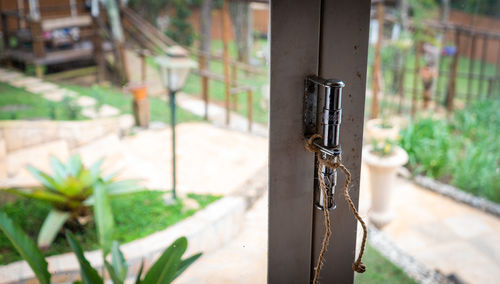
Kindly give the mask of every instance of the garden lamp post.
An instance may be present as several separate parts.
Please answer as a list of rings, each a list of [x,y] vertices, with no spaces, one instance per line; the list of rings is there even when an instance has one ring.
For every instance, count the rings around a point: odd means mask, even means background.
[[[173,199],[176,200],[176,165],[175,132],[176,121],[175,120],[175,108],[176,110],[175,98],[176,92],[182,89],[190,72],[190,69],[196,67],[196,62],[190,59],[186,50],[177,46],[173,46],[167,50],[166,56],[159,56],[155,58],[156,63],[159,64],[162,82],[168,91],[168,94],[171,112],[172,145],[172,181]]]

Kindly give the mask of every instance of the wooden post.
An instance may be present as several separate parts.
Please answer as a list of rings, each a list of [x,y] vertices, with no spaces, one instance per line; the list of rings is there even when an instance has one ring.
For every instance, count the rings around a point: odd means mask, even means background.
[[[381,54],[380,56],[381,50],[381,46],[383,34],[384,14],[384,4],[382,0],[377,3],[377,14],[378,30],[377,41],[375,47],[375,55],[372,73],[372,107],[371,118],[377,118],[379,111],[379,106],[378,97],[380,90],[380,83],[382,79],[381,76]]]
[[[224,72],[225,94],[225,99],[226,117],[225,121],[228,126],[230,122],[230,90],[231,86],[230,81],[230,72],[229,67],[230,69],[229,63],[230,65],[229,51],[228,46],[229,42],[230,30],[229,32],[230,24],[229,14],[228,7],[228,0],[224,0],[223,4],[222,13],[223,35],[223,50]]]
[[[460,34],[461,34],[459,29],[455,29],[455,38],[456,52],[454,55],[449,76],[448,85],[448,90],[445,103],[446,105],[447,110],[450,114],[453,110],[454,106],[454,101],[456,89],[456,81],[458,66],[460,50]]]
[[[418,84],[420,76],[419,72],[420,70],[420,60],[421,44],[418,40],[415,43],[415,63],[414,68],[413,89],[413,93],[411,105],[411,114],[412,118],[414,118],[416,113],[417,104],[418,90]]]
[[[469,60],[469,68],[467,86],[467,90],[466,101],[469,102],[471,97],[472,87],[471,80],[472,82],[473,77],[475,61],[474,56],[475,58],[476,40],[476,34],[472,34],[471,41],[472,39]]]
[[[144,85],[146,82],[147,74],[147,70],[146,55],[145,50],[140,50],[139,54],[141,61],[141,80]]]
[[[494,89],[498,92],[496,93],[500,93],[500,47],[498,49],[497,60],[495,70],[495,86],[492,88]],[[500,38],[498,41],[499,45],[500,45]]]
[[[483,88],[485,77],[484,79],[484,74],[487,57],[488,42],[489,38],[487,35],[484,35],[483,38],[482,52],[480,69],[479,80],[478,92],[477,99],[481,99],[480,98],[483,94]],[[486,97],[486,94],[484,94],[484,97]]]
[[[8,49],[10,47],[9,44],[9,38],[8,21],[7,17],[4,13],[0,13],[2,29],[3,37],[2,35],[3,41],[4,49]]]
[[[45,56],[45,51],[43,38],[43,34],[40,20],[36,21],[32,21],[30,25],[30,29],[32,34],[33,48],[33,53],[35,58],[40,58]]]
[[[248,131],[250,132],[252,131],[253,119],[253,93],[252,89],[248,89],[247,93],[248,115],[247,113],[248,119]]]
[[[202,50],[199,55],[199,68],[201,72],[202,97],[204,102],[204,119],[208,121],[208,112],[209,94],[208,96],[209,88],[209,82],[208,78],[205,73],[208,72],[207,63],[207,59],[205,55]]]
[[[399,93],[399,97],[398,112],[400,115],[402,112],[402,107],[405,97],[405,87],[404,89],[405,84],[404,84],[406,72],[406,58],[405,56],[404,61],[405,61],[400,74],[400,79],[398,89]]]
[[[105,73],[105,62],[104,55],[102,47],[102,40],[100,28],[98,22],[99,18],[98,20],[99,15],[97,15],[92,17],[93,23],[92,27],[93,29],[94,36],[93,37],[93,45],[96,63],[97,65],[97,75],[96,77],[97,83],[101,83],[104,79]]]

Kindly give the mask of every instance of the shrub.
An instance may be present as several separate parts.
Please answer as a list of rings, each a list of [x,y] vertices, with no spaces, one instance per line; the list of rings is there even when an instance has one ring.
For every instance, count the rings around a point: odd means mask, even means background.
[[[457,111],[450,121],[436,120],[430,118],[422,119],[410,124],[407,128],[402,131],[400,145],[409,153],[409,166],[414,174],[424,174],[428,176],[451,184],[461,189],[486,198],[496,202],[500,202],[500,143],[497,143],[500,139],[500,99],[487,100],[471,104],[465,109]]]

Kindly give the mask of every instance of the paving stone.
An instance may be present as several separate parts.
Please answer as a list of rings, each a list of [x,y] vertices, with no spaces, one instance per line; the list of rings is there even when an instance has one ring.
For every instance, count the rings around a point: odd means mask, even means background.
[[[120,114],[120,110],[112,106],[105,104],[99,108],[99,117],[108,117],[117,116]]]
[[[10,81],[10,84],[16,87],[25,87],[29,85],[38,84],[42,82],[42,80],[37,78],[31,77],[17,77],[17,79]],[[13,77],[15,77],[14,75]]]
[[[80,107],[84,108],[88,107],[92,107],[96,105],[97,104],[97,100],[94,98],[87,96],[82,96],[77,99],[77,103]]]
[[[49,92],[54,92],[57,90],[59,90],[59,88],[56,84],[45,82],[42,82],[38,83],[32,83],[28,84],[25,86],[27,91],[37,94],[41,94]]]
[[[458,235],[462,238],[467,239],[478,236],[479,235],[492,233],[492,229],[485,223],[479,218],[473,215],[463,215],[444,219],[443,222],[452,230]]]
[[[60,102],[61,101],[66,97],[67,93],[65,89],[57,89],[55,90],[49,91],[45,91],[42,95],[45,99],[56,102]]]
[[[492,261],[496,263],[500,266],[500,235],[496,234],[484,234],[474,238],[469,241],[469,243],[484,254],[488,256]]]

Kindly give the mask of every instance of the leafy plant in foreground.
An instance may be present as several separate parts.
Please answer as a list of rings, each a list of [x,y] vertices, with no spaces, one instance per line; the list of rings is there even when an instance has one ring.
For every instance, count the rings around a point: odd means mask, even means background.
[[[113,181],[114,175],[110,176],[102,177],[100,168],[104,159],[101,159],[88,168],[83,165],[79,156],[75,155],[71,157],[66,165],[58,159],[52,156],[50,161],[53,172],[53,177],[46,173],[31,166],[27,168],[33,176],[41,182],[43,188],[23,189],[9,189],[7,192],[25,197],[40,200],[49,203],[54,207],[49,213],[42,226],[38,238],[38,246],[42,248],[50,246],[57,234],[65,223],[69,223],[74,226],[81,227],[81,222],[91,215],[90,207],[103,198],[95,198],[103,194],[110,196],[135,192],[142,189],[135,180],[131,180]],[[106,215],[100,214],[99,218],[106,218]],[[100,211],[96,210],[95,214],[99,215]]]
[[[143,284],[170,283],[180,275],[195,261],[201,256],[201,252],[185,259],[181,259],[187,248],[187,238],[181,237],[169,246],[152,266],[150,270],[142,278],[143,270],[143,264],[142,264],[134,283]],[[0,211],[0,229],[9,239],[16,249],[31,267],[40,283],[45,284],[50,284],[51,275],[48,271],[48,265],[41,252],[35,244],[20,227],[15,224],[5,213]],[[99,274],[90,264],[84,255],[83,250],[70,231],[66,231],[66,237],[78,260],[80,267],[81,281],[74,283],[95,284],[104,283],[104,279]],[[105,267],[111,279],[114,284],[124,284],[128,270],[128,266],[125,260],[117,242],[114,241],[111,253],[111,263],[105,260]]]

